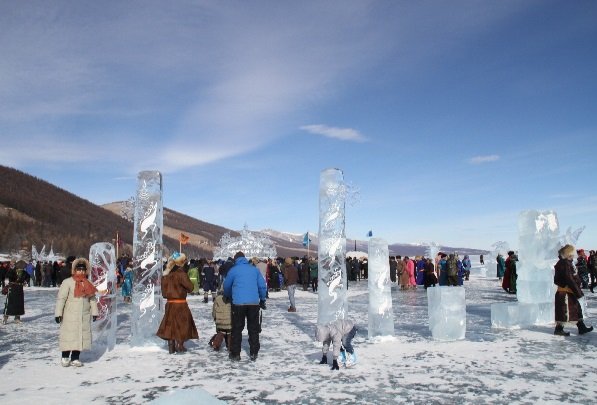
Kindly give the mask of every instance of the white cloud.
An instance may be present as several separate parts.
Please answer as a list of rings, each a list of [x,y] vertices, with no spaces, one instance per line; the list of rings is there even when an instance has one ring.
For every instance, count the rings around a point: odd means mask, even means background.
[[[362,135],[359,131],[351,128],[345,128],[331,127],[324,125],[319,124],[317,125],[310,125],[302,126],[299,128],[310,133],[344,141],[362,142],[366,142],[368,139]]]
[[[480,164],[498,161],[501,157],[498,155],[486,155],[484,156],[476,156],[469,159],[469,163],[474,164]]]

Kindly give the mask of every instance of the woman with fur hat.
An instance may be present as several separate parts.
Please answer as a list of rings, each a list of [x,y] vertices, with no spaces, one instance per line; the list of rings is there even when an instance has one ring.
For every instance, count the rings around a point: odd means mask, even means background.
[[[186,300],[187,294],[192,292],[194,288],[193,284],[184,270],[184,266],[186,262],[186,256],[181,253],[175,252],[169,259],[163,273],[162,282],[162,296],[167,299],[164,316],[162,320],[156,335],[163,339],[168,341],[169,354],[183,353],[187,350],[184,346],[184,342],[189,339],[198,339],[198,333],[190,310]]]
[[[81,351],[90,348],[92,343],[91,322],[96,320],[98,313],[97,302],[95,294],[97,290],[87,278],[90,273],[90,264],[85,258],[79,258],[72,261],[71,276],[62,281],[58,294],[55,311],[55,321],[60,324],[60,336],[59,343],[62,354],[61,363],[63,367],[72,366],[79,367],[83,365],[79,359]]]
[[[554,282],[557,286],[557,290],[555,296],[555,316],[556,326],[554,334],[561,336],[569,336],[571,333],[563,331],[565,322],[576,323],[579,334],[584,334],[593,330],[593,327],[588,327],[584,324],[582,310],[581,306],[578,300],[584,295],[580,287],[580,279],[575,273],[573,262],[575,251],[574,246],[568,244],[561,248],[558,252],[560,259],[555,265]]]

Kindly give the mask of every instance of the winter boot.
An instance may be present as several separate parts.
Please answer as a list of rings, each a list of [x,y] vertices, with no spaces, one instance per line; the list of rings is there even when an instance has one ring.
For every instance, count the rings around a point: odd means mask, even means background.
[[[4,315],[2,322],[2,324],[6,325],[8,321],[8,316],[6,315]]]
[[[319,364],[326,364],[328,363],[327,358],[327,356],[325,355],[323,355],[321,360]]]
[[[339,370],[339,365],[336,359],[334,361],[333,359],[333,364],[331,370]]]
[[[205,303],[208,303],[208,293],[206,293],[204,294],[204,298],[203,302]]]
[[[174,354],[175,352],[175,341],[173,340],[169,340],[168,343],[169,354]]]
[[[585,325],[583,320],[579,320],[577,323],[577,324],[579,335],[585,334],[592,331],[593,329],[593,327],[588,327]]]
[[[569,332],[565,332],[563,328],[563,325],[559,324],[557,324],[554,333],[554,335],[561,336],[570,336],[570,334]]]

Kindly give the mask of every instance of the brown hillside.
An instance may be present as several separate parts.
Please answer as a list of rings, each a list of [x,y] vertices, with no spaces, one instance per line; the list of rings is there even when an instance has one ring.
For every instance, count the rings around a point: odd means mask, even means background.
[[[91,244],[101,241],[113,241],[117,231],[127,247],[130,254],[133,233],[132,224],[115,214],[52,184],[12,168],[0,166],[0,183],[2,190],[0,197],[0,251],[13,252],[22,249],[30,251],[32,245],[39,247],[52,244],[54,251],[67,255],[88,256]],[[164,236],[164,244],[169,249],[178,249],[178,240]]]

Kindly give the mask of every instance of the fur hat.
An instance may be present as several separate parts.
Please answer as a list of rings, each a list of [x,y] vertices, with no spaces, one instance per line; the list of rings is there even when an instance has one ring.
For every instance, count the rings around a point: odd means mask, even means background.
[[[285,257],[284,263],[288,265],[291,265],[293,263],[293,259],[291,257],[287,257],[286,259]]]
[[[76,269],[79,268],[85,268],[86,272],[86,275],[89,275],[91,267],[89,262],[87,259],[83,258],[78,258],[73,260],[71,268],[71,275],[73,275],[76,273]]]
[[[186,255],[183,253],[174,252],[170,257],[167,262],[165,270],[163,272],[163,276],[167,275],[173,270],[175,266],[180,267],[184,266],[186,262]]]
[[[573,245],[567,244],[558,251],[559,256],[565,259],[569,259],[573,257],[575,253],[575,249]]]

